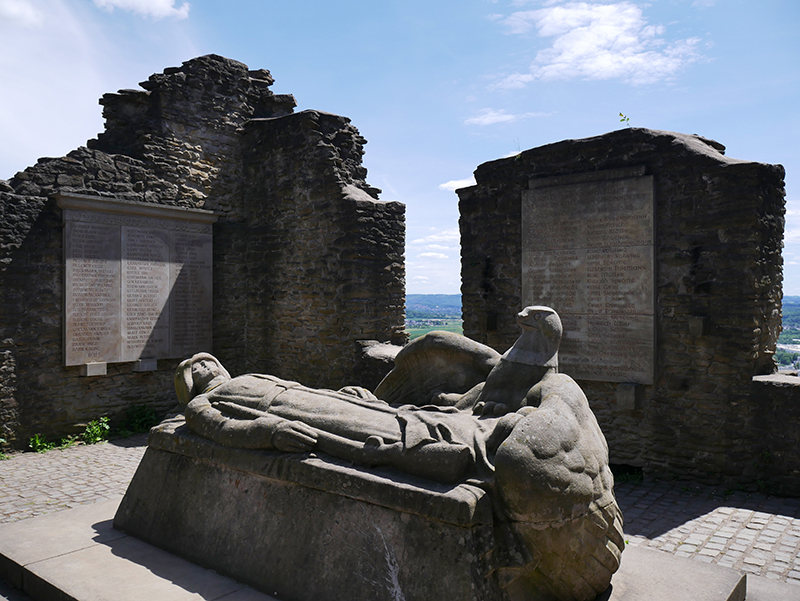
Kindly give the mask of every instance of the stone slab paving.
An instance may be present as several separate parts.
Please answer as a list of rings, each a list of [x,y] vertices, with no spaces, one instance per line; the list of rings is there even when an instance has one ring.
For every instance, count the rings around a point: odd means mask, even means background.
[[[708,486],[670,481],[646,481],[642,483],[621,483],[616,486],[616,494],[624,515],[626,539],[630,545],[643,546],[701,562],[716,564],[774,580],[797,585],[800,600],[800,500],[751,493],[735,492]],[[67,509],[124,494],[146,447],[146,435],[142,434],[127,439],[88,446],[79,446],[43,453],[22,453],[0,462],[0,523],[10,522]]]

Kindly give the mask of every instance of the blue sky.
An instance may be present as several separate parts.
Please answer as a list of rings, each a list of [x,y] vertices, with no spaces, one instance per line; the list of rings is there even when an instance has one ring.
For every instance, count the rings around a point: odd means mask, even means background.
[[[0,0],[0,178],[8,178],[43,156],[62,156],[102,131],[101,94],[134,87],[150,75],[199,55],[217,53],[272,72],[275,93],[294,93],[300,109],[312,108],[349,116],[368,141],[364,159],[370,184],[384,190],[380,198],[407,204],[407,291],[411,293],[458,293],[460,284],[456,186],[466,185],[478,164],[562,139],[595,136],[621,127],[619,112],[626,114],[633,126],[701,134],[726,144],[729,157],[781,164],[786,168],[787,211],[784,294],[800,295],[800,4],[797,0],[659,0],[653,1],[421,0],[252,0]]]

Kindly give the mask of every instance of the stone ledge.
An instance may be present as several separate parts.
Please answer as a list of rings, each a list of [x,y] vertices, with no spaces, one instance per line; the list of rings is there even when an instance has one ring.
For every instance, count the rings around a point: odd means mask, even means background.
[[[151,430],[151,442],[115,516],[114,527],[140,539],[279,598],[293,601],[369,599],[373,601],[428,601],[437,597],[479,601],[499,601],[504,598],[490,564],[497,543],[491,522],[491,510],[487,493],[468,483],[450,487],[417,481],[386,471],[368,472],[319,457],[224,448],[187,433],[180,417]]]

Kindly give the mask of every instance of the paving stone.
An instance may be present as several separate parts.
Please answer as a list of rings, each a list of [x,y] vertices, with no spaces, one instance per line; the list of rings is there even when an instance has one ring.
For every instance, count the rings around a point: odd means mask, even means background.
[[[715,564],[800,585],[800,519],[771,513],[767,509],[786,511],[789,506],[793,516],[800,513],[800,500],[740,494],[721,496],[713,488],[690,484],[691,492],[683,492],[673,483],[644,482],[640,484],[625,483],[617,486],[615,492],[625,519],[625,538],[629,546],[649,546],[664,552],[696,561]],[[44,454],[22,453],[0,463],[0,524],[66,509],[124,493],[145,450],[146,435],[124,441],[90,446],[77,446]]]
[[[724,549],[724,545],[719,544],[711,542],[708,542],[704,547],[704,549],[708,549],[718,551],[720,551]]]
[[[743,564],[741,568],[742,571],[754,574],[761,575],[762,571],[761,567],[755,565],[749,564]]]

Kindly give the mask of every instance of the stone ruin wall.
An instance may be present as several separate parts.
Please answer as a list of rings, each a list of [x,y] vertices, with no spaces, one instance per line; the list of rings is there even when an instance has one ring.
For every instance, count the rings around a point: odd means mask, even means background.
[[[617,403],[617,383],[580,381],[609,443],[612,463],[643,467],[646,474],[677,475],[706,481],[759,485],[773,492],[800,494],[800,443],[796,427],[800,406],[794,401],[798,388],[767,381],[753,382],[753,376],[774,372],[773,356],[781,321],[784,190],[782,166],[729,159],[720,144],[703,138],[637,128],[621,130],[593,138],[565,141],[525,151],[514,157],[484,163],[475,172],[477,186],[459,190],[464,334],[501,351],[511,345],[519,333],[513,317],[521,304],[521,194],[530,179],[642,165],[655,178],[656,360],[654,385],[636,385],[634,404]]]
[[[119,421],[128,407],[145,404],[163,413],[176,405],[171,375],[179,360],[159,360],[157,372],[133,372],[131,363],[108,364],[107,377],[80,377],[80,367],[63,367],[62,347],[64,266],[61,212],[51,195],[78,194],[216,211],[220,217],[214,225],[213,350],[232,373],[266,372],[312,385],[334,388],[362,381],[361,338],[404,343],[404,204],[378,201],[377,191],[366,184],[366,171],[360,163],[365,141],[347,118],[314,111],[293,112],[294,97],[271,93],[272,78],[267,70],[251,71],[243,64],[210,54],[152,76],[138,89],[103,96],[106,131],[65,157],[42,160],[0,185],[0,436],[21,448],[35,432],[54,437],[81,431],[81,425],[104,414]]]

